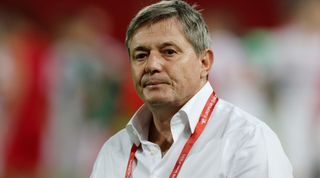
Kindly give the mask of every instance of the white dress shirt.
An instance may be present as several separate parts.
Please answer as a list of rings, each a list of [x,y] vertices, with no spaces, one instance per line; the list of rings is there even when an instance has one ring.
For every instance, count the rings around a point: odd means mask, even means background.
[[[277,136],[268,126],[254,117],[229,103],[220,98],[205,129],[193,146],[182,167],[178,176],[180,178],[292,178],[292,167],[284,152]],[[208,83],[171,118],[171,129],[174,142],[168,151],[163,157],[159,146],[149,141],[148,138],[149,124],[151,120],[151,113],[145,105],[140,108],[134,115],[129,122],[126,128],[120,131],[105,143],[100,152],[94,166],[91,178],[124,178],[131,148],[133,143],[138,145],[141,144],[135,155],[135,162],[133,166],[132,178],[168,178],[177,160],[184,145],[195,128],[202,110],[212,91],[212,86]]]

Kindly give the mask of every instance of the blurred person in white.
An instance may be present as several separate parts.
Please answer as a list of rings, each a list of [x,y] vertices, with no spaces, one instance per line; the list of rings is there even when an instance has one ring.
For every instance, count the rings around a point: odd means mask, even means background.
[[[295,9],[288,23],[274,32],[274,41],[275,57],[274,70],[269,72],[276,76],[277,89],[276,92],[276,107],[280,125],[281,137],[283,138],[285,147],[292,162],[297,178],[314,178],[313,174],[315,166],[319,169],[319,165],[316,166],[315,161],[320,155],[320,149],[315,149],[314,145],[319,139],[319,121],[314,122],[316,100],[319,96],[319,88],[316,87],[320,72],[320,6],[320,1],[316,0],[308,0],[306,1],[298,1]]]
[[[130,23],[127,31],[126,40],[134,85],[138,94],[144,102],[143,106],[135,113],[125,128],[117,133],[106,142],[99,153],[90,178],[126,178],[175,177],[192,178],[196,177],[243,178],[292,178],[291,166],[285,154],[277,137],[269,127],[254,117],[224,100],[218,98],[208,81],[208,77],[213,61],[213,52],[211,48],[211,39],[206,25],[200,13],[184,1],[173,0],[155,3],[140,10]]]
[[[268,122],[267,106],[265,99],[264,91],[262,88],[262,82],[259,77],[260,77],[259,73],[249,61],[243,44],[240,38],[234,32],[237,25],[236,17],[229,11],[222,9],[211,9],[207,12],[204,12],[207,19],[208,25],[212,38],[212,48],[214,49],[215,59],[215,63],[214,68],[211,68],[209,80],[215,90],[219,95],[221,97],[242,108],[263,120]]]
[[[108,135],[108,129],[109,121],[113,119],[117,103],[119,85],[121,80],[122,61],[126,59],[125,49],[120,47],[119,43],[110,36],[112,25],[112,21],[107,12],[102,10],[97,7],[87,7],[79,12],[70,16],[60,27],[60,33],[49,54],[50,61],[47,65],[48,76],[49,80],[50,110],[50,115],[48,135],[44,139],[46,143],[44,157],[48,170],[52,171],[52,176],[69,177],[75,177],[79,178],[84,177],[90,173],[90,166],[93,162],[98,148],[103,143],[103,139]]]

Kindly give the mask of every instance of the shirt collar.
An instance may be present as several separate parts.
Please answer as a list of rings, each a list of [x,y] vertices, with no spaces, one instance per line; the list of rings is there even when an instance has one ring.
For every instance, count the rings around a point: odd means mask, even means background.
[[[207,82],[178,112],[179,113],[185,113],[183,114],[187,116],[187,118],[191,133],[193,133],[197,124],[198,120],[203,108],[205,105],[207,100],[211,94],[213,90],[209,82]],[[127,132],[130,138],[136,145],[140,144],[142,140],[147,140],[149,128],[150,120],[151,122],[152,115],[151,111],[148,109],[146,105],[142,105],[133,116],[128,123],[126,127]]]
[[[147,139],[149,128],[150,123],[152,116],[152,114],[145,104],[143,104],[133,116],[130,120],[126,127],[127,133],[128,133],[131,140],[137,145],[139,145],[142,140],[147,140],[148,138]]]
[[[179,110],[187,115],[189,125],[191,132],[192,133],[193,133],[198,122],[200,115],[202,111],[205,106],[207,100],[210,96],[213,90],[209,82],[207,82],[189,101]]]

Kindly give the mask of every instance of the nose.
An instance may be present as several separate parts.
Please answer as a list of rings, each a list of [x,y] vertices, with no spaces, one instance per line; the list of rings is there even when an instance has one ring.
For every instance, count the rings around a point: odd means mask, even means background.
[[[156,52],[153,52],[151,51],[148,57],[147,61],[145,65],[145,72],[152,74],[156,73],[161,72],[162,66],[162,58],[160,54]]]

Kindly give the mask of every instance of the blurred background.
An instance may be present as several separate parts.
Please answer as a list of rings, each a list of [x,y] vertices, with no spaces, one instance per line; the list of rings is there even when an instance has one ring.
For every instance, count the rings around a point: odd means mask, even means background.
[[[62,1],[46,0],[0,0],[0,178],[85,178],[89,177],[96,156],[103,143],[114,133],[125,126],[132,114],[142,103],[135,93],[130,76],[129,64],[124,42],[127,25],[136,12],[142,7],[156,1],[152,0],[129,0],[125,1],[99,0],[66,0]],[[295,178],[320,178],[320,4],[320,0],[237,0],[189,0],[188,2],[198,4],[211,30],[215,55],[215,63],[211,72],[210,81],[220,97],[237,105],[266,122],[279,136],[284,148],[294,167]]]

